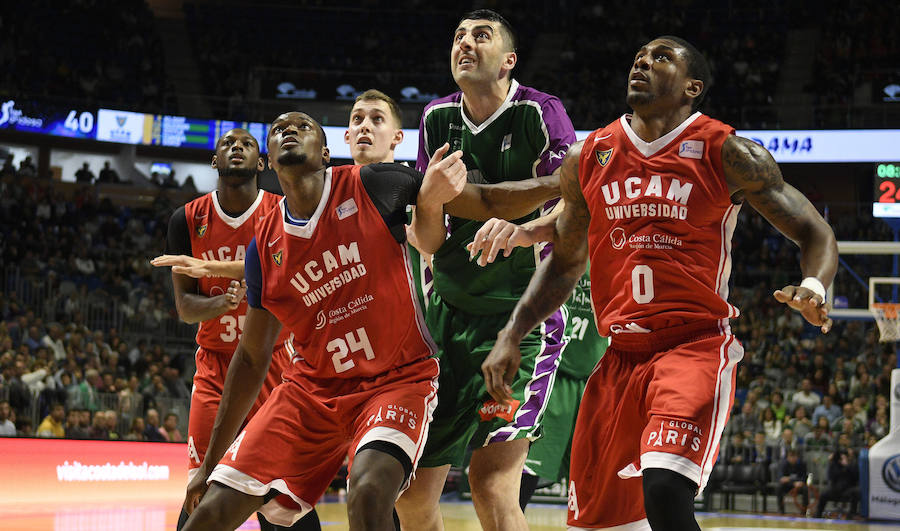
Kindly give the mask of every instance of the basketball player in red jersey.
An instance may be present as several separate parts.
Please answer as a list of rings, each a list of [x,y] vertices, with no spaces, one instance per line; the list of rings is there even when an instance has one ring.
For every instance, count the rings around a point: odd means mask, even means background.
[[[174,212],[170,220],[167,239],[166,252],[210,259],[242,261],[259,219],[276,207],[281,197],[258,189],[258,172],[263,169],[258,141],[245,129],[233,129],[223,134],[217,141],[211,165],[220,174],[216,190],[188,203]],[[208,277],[199,279],[173,272],[172,277],[176,306],[180,318],[187,323],[200,323],[196,339],[198,347],[195,357],[197,369],[194,378],[188,432],[189,478],[195,475],[205,455],[224,384],[224,377],[242,329],[247,306],[244,297],[246,287],[240,282]],[[288,365],[293,352],[287,330],[276,342],[271,365],[263,386],[248,416],[253,415],[275,386],[281,383],[281,373]],[[313,513],[294,528],[312,531],[320,528],[317,516]],[[177,528],[182,529],[188,514],[183,511]],[[262,530],[278,528],[260,519]]]
[[[392,505],[413,471],[423,446],[436,395],[437,362],[432,357],[434,348],[415,299],[405,242],[406,205],[417,204],[412,227],[420,241],[436,248],[444,238],[443,204],[457,195],[465,184],[465,167],[458,152],[440,160],[448,148],[441,149],[424,177],[414,170],[395,164],[325,168],[330,156],[321,127],[305,113],[293,112],[281,115],[273,122],[268,141],[270,159],[286,197],[258,226],[245,258],[248,303],[245,327],[226,378],[225,390],[205,460],[189,487],[185,506],[195,510],[184,529],[235,529],[256,508],[278,525],[291,525],[317,501],[349,452],[351,460],[348,512],[352,529],[392,529]],[[281,384],[239,435],[238,430],[266,375],[274,343],[282,324],[295,334],[296,352]],[[211,487],[198,506],[208,481]]]
[[[739,316],[739,310],[727,302],[731,240],[739,208],[745,200],[799,247],[803,282],[774,291],[775,299],[800,311],[809,322],[826,332],[831,328],[824,286],[832,282],[837,266],[837,246],[831,229],[803,195],[783,181],[778,165],[763,147],[735,135],[732,127],[695,112],[709,84],[709,68],[700,52],[681,38],[666,36],[653,40],[638,51],[627,80],[627,102],[634,111],[570,147],[561,170],[561,188],[566,204],[555,223],[553,254],[539,268],[482,368],[489,391],[500,403],[510,399],[509,383],[519,363],[519,339],[567,299],[590,257],[591,294],[600,333],[611,337],[611,345],[587,383],[575,430],[572,453],[568,519],[569,529],[664,530],[699,530],[693,514],[693,497],[703,488],[716,459],[720,437],[733,402],[736,365],[744,351],[729,329],[729,319]]]

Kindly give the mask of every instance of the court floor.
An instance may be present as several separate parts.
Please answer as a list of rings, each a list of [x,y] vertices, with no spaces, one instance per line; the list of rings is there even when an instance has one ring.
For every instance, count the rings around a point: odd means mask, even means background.
[[[180,504],[174,500],[170,503],[115,505],[98,503],[94,504],[71,505],[15,506],[4,505],[0,499],[0,529],[7,531],[111,531],[115,530],[144,531],[175,530]],[[764,516],[745,513],[697,513],[701,528],[706,531],[750,531],[759,529],[782,530],[900,531],[900,523],[881,523],[822,520],[793,517]],[[442,506],[446,531],[476,531],[480,529],[474,510],[470,502],[444,502]],[[531,531],[541,531],[565,529],[565,507],[560,505],[535,505],[528,508],[526,513]],[[325,531],[344,531],[349,529],[346,516],[346,504],[337,502],[319,503],[317,508]],[[249,531],[260,528],[254,519],[245,523],[240,529]]]

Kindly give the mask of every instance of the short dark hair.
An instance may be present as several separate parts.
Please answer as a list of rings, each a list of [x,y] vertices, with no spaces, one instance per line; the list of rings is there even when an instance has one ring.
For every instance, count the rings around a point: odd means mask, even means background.
[[[697,79],[703,82],[703,89],[699,95],[695,97],[692,103],[692,110],[696,111],[699,109],[712,84],[712,76],[710,67],[706,58],[696,47],[686,40],[677,36],[667,35],[656,38],[656,40],[668,40],[674,42],[684,49],[687,62],[687,74],[693,79]]]
[[[398,126],[402,126],[402,114],[395,100],[380,90],[374,89],[368,89],[356,97],[354,104],[363,101],[372,101],[377,100],[384,101],[388,106]]]
[[[517,48],[517,37],[514,29],[507,19],[495,11],[488,9],[476,9],[465,13],[460,20],[476,20],[481,19],[499,23],[504,35],[504,41],[510,45],[510,51],[515,52]]]

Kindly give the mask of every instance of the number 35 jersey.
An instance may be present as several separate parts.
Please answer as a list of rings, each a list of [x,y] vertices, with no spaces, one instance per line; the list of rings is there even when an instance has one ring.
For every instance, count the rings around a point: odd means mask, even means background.
[[[668,134],[650,143],[639,138],[630,125],[631,116],[627,115],[587,136],[582,147],[579,181],[591,216],[588,233],[592,301],[601,335],[658,330],[699,320],[726,320],[740,315],[738,309],[727,302],[729,277],[731,272],[731,240],[740,206],[732,203],[722,167],[721,150],[724,141],[735,132],[730,126],[697,112]]]
[[[435,348],[425,326],[423,315],[417,301],[405,238],[395,237],[364,186],[359,165],[327,168],[321,200],[312,216],[303,227],[289,222],[285,218],[286,200],[279,203],[280,208],[268,215],[257,230],[255,246],[259,259],[261,306],[278,318],[294,335],[295,354],[290,368],[284,372],[287,379],[346,379],[371,378],[433,355]],[[396,187],[390,196],[397,204],[394,212],[402,228],[407,203],[413,202],[421,182],[421,173],[418,178]],[[248,284],[251,264],[248,258]],[[249,303],[255,306],[255,296]]]
[[[257,198],[249,208],[237,217],[232,217],[221,208],[216,190],[185,204],[184,216],[190,238],[191,256],[208,260],[238,261],[244,260],[247,247],[252,239],[255,227],[265,215],[277,207],[280,196],[259,189]],[[238,307],[219,316],[200,323],[196,338],[197,344],[205,349],[230,354],[234,352],[242,331],[247,306],[245,300]],[[224,294],[229,287],[230,279],[205,277],[198,280],[199,294],[211,297]],[[281,344],[287,337],[280,337],[276,345]]]

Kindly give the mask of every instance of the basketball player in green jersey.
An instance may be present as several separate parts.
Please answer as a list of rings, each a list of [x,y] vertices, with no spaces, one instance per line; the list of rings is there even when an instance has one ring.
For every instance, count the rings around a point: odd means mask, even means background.
[[[552,316],[530,336],[513,389],[516,396],[513,405],[501,406],[487,394],[480,367],[543,256],[549,254],[550,248],[516,249],[509,255],[484,268],[470,262],[466,246],[483,223],[450,216],[449,237],[433,256],[435,292],[430,298],[425,320],[439,348],[441,371],[438,405],[415,481],[398,502],[397,509],[405,528],[431,530],[442,529],[439,499],[450,465],[462,466],[468,446],[474,448],[469,470],[473,501],[483,529],[526,530],[527,524],[518,503],[519,484],[530,442],[541,436],[541,424],[565,343],[565,307]],[[452,75],[462,91],[427,104],[420,126],[418,166],[427,165],[428,156],[446,142],[452,150],[462,150],[470,183],[512,182],[554,174],[570,144],[575,142],[574,130],[559,99],[521,85],[510,76],[516,63],[515,36],[508,22],[496,12],[481,10],[464,15],[453,35],[450,54]],[[540,213],[536,210],[517,221],[527,221]]]

